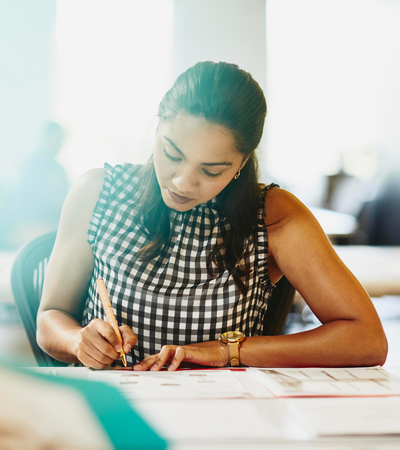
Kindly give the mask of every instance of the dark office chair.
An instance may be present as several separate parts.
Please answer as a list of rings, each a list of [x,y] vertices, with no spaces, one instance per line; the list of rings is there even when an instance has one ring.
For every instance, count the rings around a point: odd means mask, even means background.
[[[264,317],[263,334],[265,336],[273,336],[282,334],[288,314],[290,311],[292,306],[295,293],[295,289],[284,275],[276,284],[268,299],[268,307]]]
[[[33,352],[39,366],[66,366],[67,364],[58,361],[52,358],[39,347],[36,340],[36,317],[42,293],[44,278],[49,258],[53,248],[56,236],[56,230],[40,236],[32,240],[23,246],[18,253],[12,267],[11,276],[11,285],[16,305],[27,334]]]

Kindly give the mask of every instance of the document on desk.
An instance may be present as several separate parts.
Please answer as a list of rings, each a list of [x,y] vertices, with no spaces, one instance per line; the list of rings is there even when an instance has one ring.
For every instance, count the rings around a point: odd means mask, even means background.
[[[387,436],[400,435],[400,397],[377,397],[373,398],[298,398],[289,400],[291,412],[292,412],[305,429],[317,436],[323,437],[334,436],[367,436],[376,435]]]
[[[332,368],[268,369],[252,368],[248,370],[276,397],[328,397],[332,396],[357,397],[384,396],[400,396],[400,379],[379,367],[373,367],[371,368]]]
[[[254,379],[250,384],[244,376],[245,371],[217,370],[197,370],[148,372],[115,370],[92,371],[89,376],[90,379],[110,383],[118,387],[127,400],[136,399],[165,399],[170,398],[177,399],[214,398],[273,398],[271,394],[261,383]]]

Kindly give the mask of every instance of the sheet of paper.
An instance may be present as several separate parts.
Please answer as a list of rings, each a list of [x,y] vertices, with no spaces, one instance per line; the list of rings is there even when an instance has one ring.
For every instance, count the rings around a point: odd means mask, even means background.
[[[247,371],[235,371],[233,372],[238,381],[240,382],[243,388],[245,393],[246,393],[245,398],[274,398],[271,392],[259,381],[250,375]]]
[[[157,431],[175,444],[183,441],[191,444],[197,443],[201,449],[206,441],[207,445],[221,442],[242,443],[242,448],[246,450],[246,443],[266,439],[281,439],[285,436],[283,431],[276,419],[277,414],[273,404],[269,409],[269,415],[267,419],[259,407],[259,401],[240,399],[227,399],[222,401],[217,399],[190,401],[181,399],[173,400],[163,399],[165,400],[135,400],[135,407],[142,415],[146,419],[151,422]],[[188,446],[183,448],[193,448],[190,444]]]
[[[313,368],[291,369],[263,369],[253,368],[249,370],[254,375],[262,382],[275,397],[296,397],[319,396],[393,396],[400,395],[400,379],[381,368],[375,367],[373,368]]]
[[[179,399],[210,398],[267,398],[272,396],[266,388],[254,379],[254,383],[249,383],[241,376],[246,372],[238,372],[227,370],[193,370],[170,372],[166,371],[152,372],[106,370],[90,372],[89,379],[111,383],[118,387],[127,399],[164,399],[168,398]]]
[[[310,432],[317,436],[358,435],[400,435],[400,397],[377,397],[375,398],[355,398],[293,399],[289,400],[291,410],[302,425]]]

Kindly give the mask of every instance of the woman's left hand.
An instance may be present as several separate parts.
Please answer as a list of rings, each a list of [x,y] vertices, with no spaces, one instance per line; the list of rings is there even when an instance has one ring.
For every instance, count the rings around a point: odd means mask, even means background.
[[[185,361],[201,365],[216,367],[223,367],[229,364],[229,349],[227,345],[216,341],[210,341],[195,344],[182,346],[172,345],[164,345],[158,354],[152,355],[133,366],[133,370],[142,371],[150,370],[157,371],[161,369],[165,364],[169,364],[168,371],[175,371],[183,361]]]

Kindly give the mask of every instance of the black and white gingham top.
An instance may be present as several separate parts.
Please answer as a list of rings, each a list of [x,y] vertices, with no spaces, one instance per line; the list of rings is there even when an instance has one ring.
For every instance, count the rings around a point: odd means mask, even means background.
[[[229,227],[227,221],[215,208],[215,198],[186,212],[170,211],[172,238],[161,254],[149,263],[139,260],[135,253],[149,241],[146,234],[141,230],[136,212],[143,187],[140,178],[140,166],[125,165],[112,167],[105,163],[105,177],[102,189],[93,213],[88,232],[88,241],[93,249],[95,263],[82,324],[86,325],[94,318],[106,319],[98,294],[95,280],[100,277],[104,279],[118,324],[128,324],[138,336],[138,343],[127,356],[128,362],[132,364],[160,351],[162,345],[169,344],[181,345],[218,339],[221,332],[240,329],[248,337],[262,334],[262,320],[267,307],[268,297],[273,286],[269,278],[267,262],[268,254],[267,234],[264,221],[266,192],[273,184],[264,188],[260,203],[257,242],[254,247],[252,236],[247,244],[253,251],[240,263],[252,271],[243,279],[249,288],[245,298],[240,292],[228,270],[212,278],[208,273],[206,265],[207,256],[213,249],[216,243]]]

